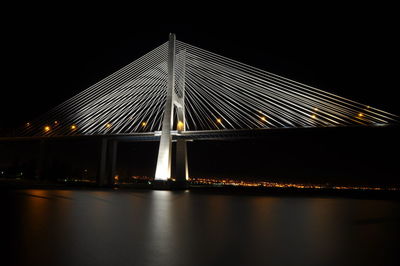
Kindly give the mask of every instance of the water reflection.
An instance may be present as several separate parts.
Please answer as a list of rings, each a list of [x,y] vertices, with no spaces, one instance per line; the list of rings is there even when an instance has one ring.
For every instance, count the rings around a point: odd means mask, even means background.
[[[144,238],[143,244],[146,245],[146,259],[145,257],[146,264],[155,265],[161,265],[164,263],[169,262],[175,265],[175,261],[172,261],[168,253],[173,250],[177,250],[177,244],[173,236],[178,234],[177,228],[179,227],[179,224],[173,224],[173,202],[174,194],[170,191],[152,191],[150,205],[148,221],[149,219],[148,236]]]
[[[4,234],[2,240],[14,251],[7,254],[14,261],[11,265],[355,265],[361,263],[365,265],[396,265],[399,248],[399,202],[380,200],[365,200],[330,198],[309,198],[232,195],[221,195],[209,193],[158,191],[98,191],[66,190],[18,190],[0,194],[2,213],[6,214],[2,220]]]

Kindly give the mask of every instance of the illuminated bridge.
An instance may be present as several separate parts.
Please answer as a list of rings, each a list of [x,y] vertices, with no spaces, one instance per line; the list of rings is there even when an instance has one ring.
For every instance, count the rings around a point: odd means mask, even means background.
[[[115,168],[115,158],[118,141],[147,140],[159,141],[159,146],[155,179],[163,182],[171,179],[172,142],[176,140],[176,181],[184,183],[188,178],[187,141],[202,139],[222,139],[260,136],[269,131],[287,128],[302,128],[360,126],[383,126],[398,122],[398,117],[389,113],[256,68],[176,40],[174,34],[170,34],[169,41],[163,44],[51,110],[35,120],[28,122],[17,131],[14,139],[82,138],[93,137],[102,137],[100,185],[110,184]]]

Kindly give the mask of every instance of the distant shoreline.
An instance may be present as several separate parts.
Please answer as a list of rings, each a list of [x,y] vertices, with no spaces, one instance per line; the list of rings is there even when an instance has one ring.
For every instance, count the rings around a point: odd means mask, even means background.
[[[374,199],[395,200],[400,200],[400,190],[372,190],[350,189],[343,189],[343,190],[328,188],[320,188],[316,189],[308,188],[285,188],[263,187],[251,187],[229,186],[223,186],[219,187],[213,186],[189,186],[189,189],[177,190],[170,190],[177,194],[181,191],[190,191],[191,193],[202,194],[232,195],[239,196],[262,196],[285,197],[311,197],[334,198]],[[96,185],[76,185],[54,184],[37,183],[25,184],[13,182],[6,182],[0,181],[0,190],[40,189],[51,190],[82,190],[95,191],[99,190],[104,191],[128,191],[143,192],[156,190],[150,185],[144,184],[122,185],[118,185],[111,187],[99,187]]]

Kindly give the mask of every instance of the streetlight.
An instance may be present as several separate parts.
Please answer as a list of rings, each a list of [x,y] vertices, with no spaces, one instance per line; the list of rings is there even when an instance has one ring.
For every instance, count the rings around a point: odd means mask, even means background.
[[[178,131],[182,131],[184,128],[184,123],[182,121],[178,121],[177,128]]]

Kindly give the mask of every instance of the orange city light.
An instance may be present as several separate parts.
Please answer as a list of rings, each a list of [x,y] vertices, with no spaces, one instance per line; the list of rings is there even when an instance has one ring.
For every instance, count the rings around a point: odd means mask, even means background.
[[[76,130],[77,126],[73,124],[72,126],[71,124],[71,128],[70,126],[71,130]]]
[[[260,119],[263,121],[267,121],[266,117],[264,116],[263,115]]]
[[[104,126],[107,128],[111,128],[112,125],[109,123],[108,123]]]
[[[146,123],[145,121],[141,123],[142,127],[145,127],[147,125],[147,121]]]
[[[45,132],[49,132],[51,130],[50,126],[45,126],[44,129]]]
[[[222,119],[221,118],[217,118],[216,120],[218,123],[222,123]]]
[[[182,131],[184,127],[184,123],[182,121],[178,121],[177,128],[177,130],[181,131],[181,129]]]

